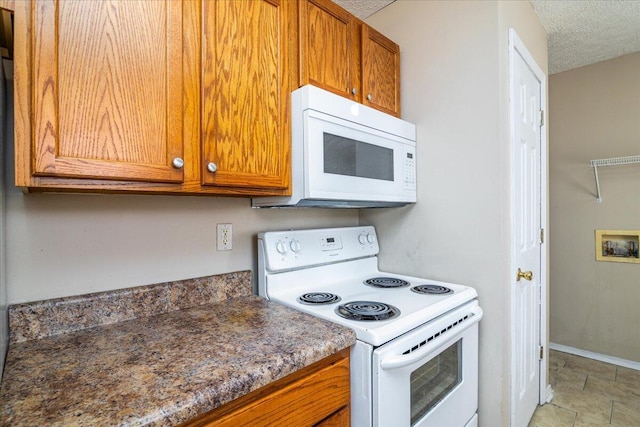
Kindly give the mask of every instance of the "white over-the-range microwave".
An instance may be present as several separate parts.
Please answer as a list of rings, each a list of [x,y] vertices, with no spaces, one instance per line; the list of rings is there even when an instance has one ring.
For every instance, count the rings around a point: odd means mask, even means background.
[[[313,207],[346,208],[397,207],[416,202],[416,126],[405,121],[313,86],[308,85],[292,92],[292,197],[275,197],[253,198],[252,207]]]

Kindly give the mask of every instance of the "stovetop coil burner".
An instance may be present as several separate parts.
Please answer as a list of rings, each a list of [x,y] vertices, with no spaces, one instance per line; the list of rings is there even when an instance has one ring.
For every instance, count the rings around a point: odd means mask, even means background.
[[[421,294],[439,295],[443,295],[453,293],[452,289],[444,286],[428,284],[424,284],[422,285],[418,285],[410,288],[413,292]]]
[[[371,321],[386,320],[394,318],[400,315],[400,310],[394,306],[385,303],[372,301],[351,301],[337,307],[335,311],[341,317],[352,320]]]
[[[311,293],[306,293],[298,297],[298,301],[303,304],[312,305],[331,304],[339,302],[342,299],[337,295],[326,292],[309,292]]]
[[[398,278],[386,277],[377,277],[368,279],[363,282],[367,285],[378,288],[396,288],[405,287],[409,285],[410,283],[404,280]]]

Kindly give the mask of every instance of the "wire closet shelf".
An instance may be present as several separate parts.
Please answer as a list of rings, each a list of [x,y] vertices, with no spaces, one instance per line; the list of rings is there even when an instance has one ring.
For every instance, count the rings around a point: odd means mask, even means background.
[[[598,171],[598,167],[613,166],[625,165],[634,164],[640,164],[640,155],[635,155],[631,156],[620,157],[601,159],[591,160],[590,164],[594,169],[594,175],[596,184],[597,198],[597,202],[602,202],[599,180]]]

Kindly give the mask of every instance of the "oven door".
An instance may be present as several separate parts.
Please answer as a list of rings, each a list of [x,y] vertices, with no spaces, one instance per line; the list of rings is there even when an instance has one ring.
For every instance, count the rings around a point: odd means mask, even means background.
[[[373,426],[432,426],[464,427],[477,413],[478,396],[478,322],[482,316],[482,311],[474,301],[407,333],[375,350],[373,360]]]

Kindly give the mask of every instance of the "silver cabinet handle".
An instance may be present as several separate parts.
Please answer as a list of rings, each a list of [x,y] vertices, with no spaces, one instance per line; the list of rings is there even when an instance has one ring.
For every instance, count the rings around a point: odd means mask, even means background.
[[[183,168],[184,164],[184,160],[181,158],[177,157],[173,159],[172,164],[174,168],[179,169]]]
[[[351,91],[353,95],[356,95],[357,93],[357,89],[355,88],[354,87]]]
[[[368,94],[367,96],[367,100],[371,101],[373,97],[372,98],[372,94]]]
[[[210,172],[215,173],[217,171],[217,167],[216,163],[212,162],[210,162],[209,164],[208,162],[207,168]]]

